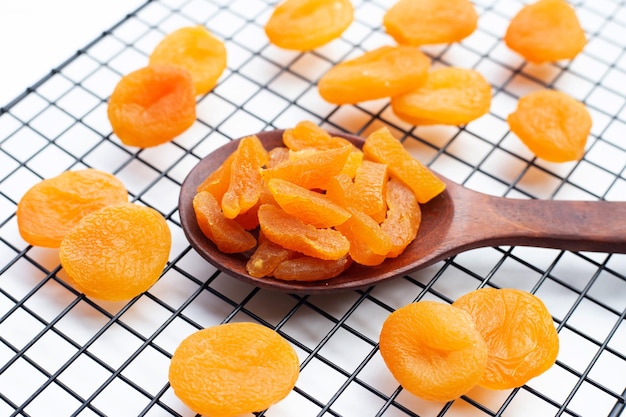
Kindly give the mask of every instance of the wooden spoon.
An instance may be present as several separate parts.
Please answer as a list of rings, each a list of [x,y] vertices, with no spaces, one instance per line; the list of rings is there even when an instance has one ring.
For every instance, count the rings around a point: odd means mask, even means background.
[[[380,266],[368,267],[354,264],[340,276],[329,280],[314,282],[283,281],[272,278],[255,278],[246,273],[246,264],[249,254],[226,254],[219,251],[214,244],[205,237],[198,226],[192,204],[198,185],[237,148],[239,140],[234,140],[216,150],[202,160],[192,169],[183,183],[179,198],[179,211],[182,228],[192,247],[205,259],[220,270],[243,281],[259,287],[291,293],[306,294],[341,291],[362,288],[415,271],[467,250],[483,247],[502,246],[532,246],[577,251],[588,251],[614,253],[626,253],[626,202],[588,201],[569,201],[518,199],[491,196],[468,189],[442,177],[448,189],[422,207],[422,221],[417,237],[399,257],[387,259]],[[268,150],[283,145],[281,129],[256,134]],[[363,144],[364,138],[338,133],[332,133],[349,140],[360,148]]]

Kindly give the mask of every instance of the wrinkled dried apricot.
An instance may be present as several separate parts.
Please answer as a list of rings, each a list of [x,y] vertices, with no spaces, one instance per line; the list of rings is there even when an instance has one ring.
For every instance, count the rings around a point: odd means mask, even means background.
[[[321,97],[332,104],[352,104],[375,99],[386,98],[405,93],[416,88],[426,80],[430,64],[430,59],[416,47],[408,46],[385,46],[366,52],[360,56],[340,63],[334,66],[322,76],[318,83],[318,90]]]
[[[385,196],[385,200],[388,207],[385,219],[381,222],[381,230],[391,238],[391,248],[386,256],[390,258],[399,256],[404,250],[416,237],[421,221],[421,210],[413,192],[410,188],[400,181],[392,178],[388,183]]]
[[[418,46],[433,44],[450,43],[460,41],[474,32],[478,23],[478,15],[470,0],[400,0],[388,9],[383,18],[383,25],[388,34],[394,38],[398,44]]]
[[[370,216],[379,223],[385,219],[387,208],[385,196],[389,177],[387,164],[364,160],[358,168],[355,174],[354,182],[359,204],[357,208]]]
[[[305,120],[297,123],[295,127],[291,128],[285,129],[283,133],[283,142],[287,148],[296,151],[312,148],[318,150],[322,150],[346,146],[351,144],[349,141],[341,137],[333,136],[321,127],[310,121]]]
[[[585,105],[566,94],[555,90],[539,90],[520,98],[516,110],[510,114],[507,119],[511,131],[538,157],[547,161],[556,162],[563,162],[575,160],[582,158],[592,125],[592,118]]]
[[[339,275],[347,269],[351,264],[351,257],[345,256],[336,260],[326,260],[308,256],[301,256],[282,260],[274,270],[272,274],[276,279],[291,281],[303,281],[310,282],[324,280],[333,278]]]
[[[487,345],[476,327],[473,317],[466,310],[435,301],[419,301],[400,308],[390,314],[383,324],[379,339],[381,356],[392,375],[406,390],[423,399],[437,401],[449,401],[457,398],[466,393],[477,384],[484,372],[487,363],[488,353]]]
[[[371,217],[364,213],[353,208],[348,208],[351,217],[341,224],[336,226],[335,229],[345,236],[349,242],[349,256],[356,262],[363,265],[373,266],[381,264],[385,259],[387,254],[391,248],[391,240],[389,236],[381,230],[380,224]]]
[[[267,183],[271,178],[276,178],[288,180],[307,189],[325,189],[329,180],[341,171],[352,151],[352,145],[346,145],[341,147],[324,150],[312,150],[306,149],[294,153],[302,153],[305,155],[292,157],[290,159],[271,168],[263,169],[261,172],[263,178]]]
[[[574,9],[564,0],[540,0],[524,6],[519,11],[511,20],[504,37],[506,45],[530,62],[540,63],[565,59],[572,59],[583,50],[587,42],[584,30],[581,26]]]
[[[195,88],[190,73],[182,67],[170,65],[151,65],[134,71],[122,77],[117,84],[109,100],[107,114],[114,132],[125,145],[145,148],[159,145],[172,140],[187,129],[195,122],[196,114]]]
[[[256,135],[252,135],[242,139],[239,143],[230,167],[230,174],[228,182],[228,187],[221,200],[221,207],[226,218],[232,219],[245,212],[257,204],[262,191],[262,178],[259,170],[266,165],[269,158],[268,153]]]
[[[91,297],[112,301],[128,300],[147,290],[156,282],[167,263],[171,246],[171,233],[163,216],[154,209],[133,203],[121,203],[107,206],[84,216],[80,222],[67,233],[60,245],[59,254],[62,267],[78,290]]]
[[[287,259],[292,255],[293,251],[286,249],[279,245],[264,237],[262,231],[259,235],[258,244],[251,256],[246,264],[246,269],[249,274],[254,277],[263,277],[273,275],[274,271],[281,262]]]
[[[193,81],[196,95],[206,94],[215,87],[227,64],[227,51],[224,43],[213,35],[203,26],[195,26],[183,27],[168,34],[156,45],[149,58],[149,65],[160,65],[167,64],[180,66],[188,70]]]
[[[74,171],[68,171],[51,178],[42,180],[27,190],[18,203],[16,211],[18,230],[23,239],[28,243],[35,246],[57,248],[66,234],[87,214],[111,204],[128,202],[128,193],[123,183],[111,174],[94,169],[83,169]]]
[[[185,338],[175,350],[170,363],[168,374],[169,382],[176,396],[192,410],[196,413],[213,417],[231,417],[254,412],[259,412],[284,399],[294,387],[299,375],[299,360],[293,347],[277,332],[259,324],[247,322],[222,324],[197,331]]]
[[[287,213],[301,220],[318,228],[327,228],[335,226],[344,222],[350,217],[350,213],[344,208],[336,204],[324,194],[304,188],[285,180],[274,178],[267,183],[268,188],[279,206]]]
[[[269,204],[260,206],[258,213],[260,228],[261,232],[270,240],[288,249],[300,252],[306,255],[324,259],[337,260],[348,254],[350,243],[339,231],[331,228],[319,229],[288,214],[279,207]]]
[[[239,223],[236,220],[225,217],[216,199],[207,191],[202,191],[195,195],[192,203],[199,226],[204,235],[214,243],[220,251],[227,253],[235,253],[244,252],[255,247],[257,242],[253,235],[249,232]]]
[[[311,50],[326,44],[340,36],[354,20],[354,9],[350,0],[283,0],[273,11],[264,28],[270,42],[284,49],[303,51]]]
[[[503,289],[484,288],[467,293],[457,299],[452,305],[468,312],[473,318],[480,333],[488,345],[488,360],[485,372],[480,378],[479,385],[491,389],[507,389],[521,386],[550,368],[556,360],[559,348],[559,339],[551,316],[544,303],[537,297],[529,292],[509,288]]]
[[[425,83],[411,91],[391,99],[392,110],[400,119],[415,125],[427,125],[438,124],[459,125],[466,124],[487,113],[490,109],[492,92],[490,84],[478,71],[464,68],[445,67],[431,71]]]
[[[401,142],[395,138],[387,128],[383,127],[371,133],[366,139],[363,147],[363,151],[366,157],[370,159],[387,165],[392,176],[403,182],[411,188],[420,204],[424,204],[442,192],[445,188],[445,183],[418,160],[414,158],[403,146]]]

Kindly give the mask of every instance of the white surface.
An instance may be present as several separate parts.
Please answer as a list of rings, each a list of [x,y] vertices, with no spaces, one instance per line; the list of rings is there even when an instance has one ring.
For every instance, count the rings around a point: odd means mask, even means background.
[[[128,13],[136,9],[144,0],[14,0],[0,0],[0,107],[5,105],[90,41],[124,17]]]

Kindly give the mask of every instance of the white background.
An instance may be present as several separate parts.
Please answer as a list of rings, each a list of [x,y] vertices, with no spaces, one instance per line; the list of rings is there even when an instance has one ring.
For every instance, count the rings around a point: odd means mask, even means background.
[[[0,0],[0,107],[4,106],[45,75],[118,21],[144,3],[143,0]]]

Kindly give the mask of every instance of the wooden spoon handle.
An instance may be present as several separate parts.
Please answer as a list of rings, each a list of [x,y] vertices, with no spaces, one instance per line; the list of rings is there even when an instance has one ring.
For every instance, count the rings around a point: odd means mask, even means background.
[[[472,230],[476,233],[475,242],[483,246],[517,245],[555,248],[576,251],[587,251],[617,253],[626,253],[626,202],[537,200],[523,200],[479,195],[474,197],[480,200],[480,213],[470,210],[461,210],[460,215],[474,217],[470,219],[462,219],[472,225]],[[470,204],[462,206],[469,208]]]

